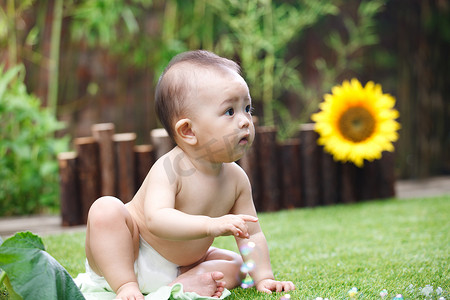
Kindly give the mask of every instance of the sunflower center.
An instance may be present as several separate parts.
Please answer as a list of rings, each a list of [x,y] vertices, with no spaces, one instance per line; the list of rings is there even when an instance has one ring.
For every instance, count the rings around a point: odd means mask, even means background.
[[[366,109],[362,107],[351,107],[344,112],[340,117],[338,123],[340,132],[345,138],[354,142],[359,142],[363,141],[371,136],[374,131],[375,127],[375,120],[371,113]]]

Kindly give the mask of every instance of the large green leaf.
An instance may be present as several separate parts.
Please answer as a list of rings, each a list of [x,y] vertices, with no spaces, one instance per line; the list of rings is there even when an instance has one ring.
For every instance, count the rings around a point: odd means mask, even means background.
[[[7,275],[10,285],[19,296],[24,299],[30,300],[37,299],[84,299],[82,294],[75,284],[73,280],[66,270],[50,255],[46,252],[41,239],[37,236],[29,232],[24,233],[18,233],[14,236],[4,241],[0,248],[0,267]]]

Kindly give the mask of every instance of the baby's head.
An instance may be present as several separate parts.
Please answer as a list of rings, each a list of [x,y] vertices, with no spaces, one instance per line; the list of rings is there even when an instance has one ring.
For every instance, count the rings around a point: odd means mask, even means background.
[[[227,70],[240,74],[240,68],[235,62],[204,50],[197,50],[182,53],[176,56],[171,60],[159,79],[156,89],[155,98],[155,102],[156,112],[162,124],[172,139],[176,141],[174,125],[178,119],[189,116],[189,103],[195,96],[198,85],[202,85],[201,79],[201,75],[208,72],[223,72]]]
[[[238,160],[252,144],[254,137],[254,128],[251,113],[251,100],[248,87],[244,79],[240,75],[238,65],[232,61],[206,51],[193,51],[180,54],[173,59],[163,73],[157,85],[155,101],[157,114],[171,138],[186,152],[187,151],[198,158],[205,158],[211,162],[230,162]]]

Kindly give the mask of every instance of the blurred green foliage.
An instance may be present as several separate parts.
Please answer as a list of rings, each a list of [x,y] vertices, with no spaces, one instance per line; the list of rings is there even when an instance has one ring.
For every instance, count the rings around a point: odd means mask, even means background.
[[[24,82],[24,66],[16,66],[6,71],[0,65],[0,197],[0,216],[7,215],[28,214],[41,212],[43,208],[57,208],[59,204],[59,196],[58,165],[55,154],[68,149],[68,138],[54,138],[55,132],[63,127],[62,123],[58,122],[52,113],[47,109],[42,108],[39,99],[32,95],[28,94]]]
[[[343,73],[351,71],[356,73],[362,70],[361,51],[368,46],[375,45],[378,40],[375,28],[375,17],[382,10],[386,0],[356,1],[357,8],[354,13],[348,13],[349,9],[341,10],[348,3],[330,0],[311,1],[301,0],[286,2],[271,0],[252,0],[244,1],[232,0],[216,1],[196,0],[192,1],[168,0],[163,2],[155,0],[112,1],[100,0],[86,0],[80,2],[73,10],[74,19],[71,25],[73,37],[77,40],[86,39],[89,45],[104,47],[132,65],[143,68],[152,67],[157,78],[170,59],[180,52],[192,49],[206,49],[236,60],[240,63],[245,78],[249,85],[252,96],[257,105],[257,115],[261,117],[261,124],[279,126],[279,138],[284,139],[291,137],[298,129],[299,124],[309,121],[309,117],[317,108],[324,93],[329,92],[330,88],[339,81]],[[337,20],[339,29],[334,29],[326,33],[322,40],[322,44],[331,54],[327,58],[319,57],[313,64],[318,71],[320,83],[311,87],[300,72],[302,63],[297,55],[290,59],[286,56],[292,44],[300,41],[307,29],[319,25],[324,19],[333,17]],[[147,18],[143,15],[153,9],[160,10],[160,30],[158,35],[149,35],[145,30]],[[292,113],[281,97],[287,92],[295,94],[302,111],[296,115]]]
[[[285,56],[289,45],[294,38],[299,38],[306,29],[314,24],[322,17],[326,15],[334,15],[339,12],[338,7],[328,1],[299,1],[296,6],[285,4],[277,4],[270,0],[252,0],[245,2],[234,0],[212,1],[211,4],[214,8],[215,13],[226,26],[228,30],[219,36],[216,51],[231,57],[237,55],[240,59],[242,68],[251,90],[252,97],[257,101],[261,101],[263,109],[263,125],[274,125],[274,102],[278,101],[283,91],[300,87],[302,84],[300,75],[296,69],[297,64],[296,60],[286,61]]]

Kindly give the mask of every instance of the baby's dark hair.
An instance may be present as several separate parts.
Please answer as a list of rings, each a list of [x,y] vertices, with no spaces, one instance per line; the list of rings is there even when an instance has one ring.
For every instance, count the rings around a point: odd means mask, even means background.
[[[193,88],[192,82],[195,77],[194,71],[195,67],[202,67],[206,69],[212,68],[218,70],[230,69],[240,74],[240,68],[238,64],[232,61],[205,50],[197,50],[195,51],[190,51],[179,54],[172,59],[167,66],[160,77],[156,87],[155,98],[155,106],[156,112],[162,124],[172,139],[175,140],[175,132],[173,124],[176,118],[180,117],[185,113],[186,107],[185,100]],[[187,63],[187,68],[172,68],[182,63]]]

